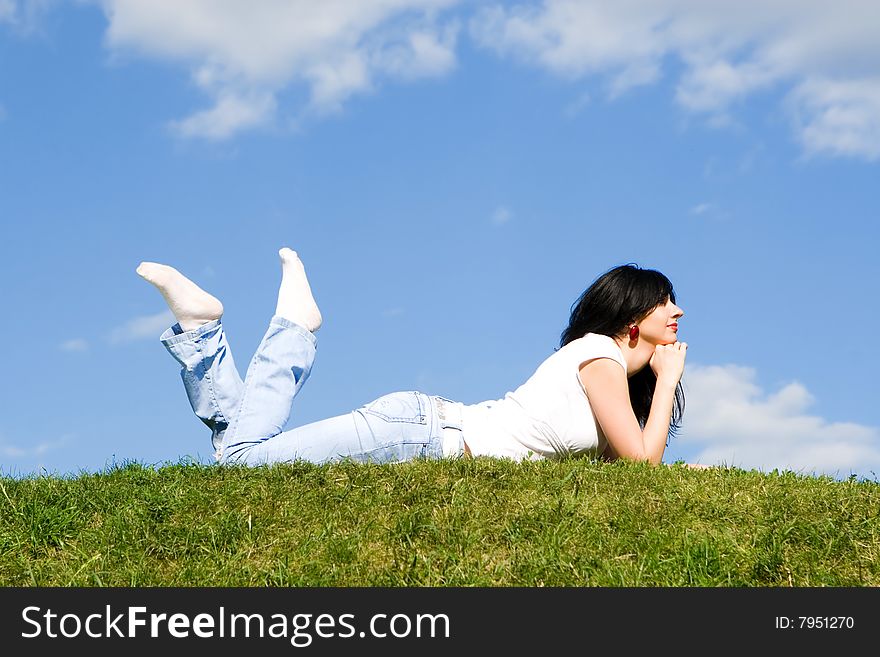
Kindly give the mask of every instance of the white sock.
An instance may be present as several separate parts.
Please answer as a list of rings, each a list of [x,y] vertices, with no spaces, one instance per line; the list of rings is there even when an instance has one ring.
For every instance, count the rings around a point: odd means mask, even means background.
[[[319,329],[322,323],[322,316],[313,297],[305,272],[304,267],[296,252],[285,247],[279,250],[282,266],[282,280],[279,291],[277,305],[275,314],[303,327],[313,333]]]
[[[139,275],[158,288],[184,331],[191,331],[208,322],[220,318],[223,313],[223,307],[220,301],[202,289],[175,269],[167,265],[150,262],[142,262],[136,270]]]

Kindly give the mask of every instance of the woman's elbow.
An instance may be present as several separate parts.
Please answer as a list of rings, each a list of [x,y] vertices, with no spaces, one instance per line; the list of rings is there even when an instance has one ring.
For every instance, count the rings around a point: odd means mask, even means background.
[[[618,452],[612,449],[608,449],[602,454],[608,461],[614,461],[620,459],[633,462],[646,462],[652,465],[659,465],[662,461],[662,457],[655,457],[645,452],[627,451],[622,450]]]

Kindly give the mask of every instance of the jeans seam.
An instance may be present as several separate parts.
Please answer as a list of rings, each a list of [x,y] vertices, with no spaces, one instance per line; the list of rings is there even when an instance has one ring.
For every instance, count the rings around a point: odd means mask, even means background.
[[[195,344],[196,349],[200,356],[199,363],[204,372],[204,375],[208,382],[208,387],[211,397],[212,404],[223,421],[228,425],[229,421],[218,404],[214,383],[214,379],[209,370],[209,369],[204,366],[204,354],[199,343],[197,341]]]
[[[225,432],[229,425],[229,421],[221,409],[217,400],[216,392],[214,386],[214,378],[207,367],[205,367],[204,357],[204,353],[198,340],[195,340],[193,344],[196,351],[199,356],[198,366],[204,371],[204,376],[207,381],[207,386],[213,407],[226,426],[223,431],[223,436],[221,437],[219,446],[214,446],[215,451],[214,454],[215,460],[219,462],[220,458],[222,457],[223,445],[225,438]],[[216,434],[216,424],[212,431],[212,444],[213,439]]]
[[[241,419],[245,412],[250,390],[249,384],[251,377],[256,375],[256,372],[260,363],[263,362],[262,358],[258,357],[253,360],[248,370],[243,386],[242,395],[236,417],[234,427],[236,435],[239,429]],[[221,443],[221,454],[225,451],[226,445]],[[225,433],[223,443],[225,443],[229,435]]]
[[[364,424],[369,432],[372,440],[375,441],[376,438],[375,433],[370,425],[368,420],[366,419],[364,411],[361,409],[357,409],[352,413],[359,413],[364,422]],[[358,437],[361,443],[361,448],[363,452],[363,440],[360,435],[360,432],[357,427],[357,423],[355,423],[355,429],[358,434]]]
[[[426,421],[425,419],[418,419],[414,420],[403,417],[397,417],[391,416],[368,409],[364,409],[364,413],[377,417],[386,422],[402,424],[425,425]],[[423,418],[424,416],[419,417]]]

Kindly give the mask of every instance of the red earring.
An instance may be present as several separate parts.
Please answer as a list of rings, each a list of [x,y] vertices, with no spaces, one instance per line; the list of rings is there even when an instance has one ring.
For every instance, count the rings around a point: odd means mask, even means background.
[[[637,341],[639,334],[639,328],[635,323],[630,327],[629,336],[631,341]]]

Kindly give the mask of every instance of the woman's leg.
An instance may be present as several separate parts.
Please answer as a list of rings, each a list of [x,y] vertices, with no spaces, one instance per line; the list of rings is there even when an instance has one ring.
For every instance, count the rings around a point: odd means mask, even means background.
[[[294,252],[282,249],[283,278],[276,312],[249,366],[241,394],[240,404],[225,433],[220,448],[220,462],[256,464],[305,460],[318,463],[346,458],[384,462],[408,460],[420,456],[443,456],[439,428],[432,399],[419,392],[394,393],[383,397],[350,414],[334,417],[284,432],[283,428],[289,419],[293,400],[309,375],[315,355],[316,339],[314,333],[323,321],[314,300],[301,262]]]
[[[158,289],[178,321],[160,336],[160,340],[181,366],[181,375],[193,411],[211,429],[215,452],[219,448],[222,435],[238,406],[242,385],[220,322],[223,311],[222,303],[172,267],[154,262],[142,262],[135,271]]]
[[[160,337],[161,342],[181,366],[181,377],[193,411],[212,431],[212,444],[217,458],[224,434],[231,420],[236,414],[240,405],[243,383],[237,369],[219,317],[191,331],[184,331],[179,323],[166,330]]]
[[[219,318],[194,317],[197,306],[206,304],[210,296],[174,270],[173,287],[166,281],[150,280],[139,267],[138,273],[158,286],[180,322],[162,335],[162,342],[182,366],[182,376],[193,410],[212,430],[218,460],[225,463],[257,464],[299,460],[319,462],[349,458],[360,461],[397,462],[422,457],[440,458],[444,455],[443,426],[434,398],[416,391],[393,393],[380,398],[351,413],[281,432],[290,414],[293,399],[308,378],[315,355],[316,339],[314,333],[321,325],[322,318],[312,296],[301,262],[293,251],[281,249],[283,276],[276,312],[252,360],[244,383],[239,376]]]
[[[309,376],[315,356],[317,340],[313,333],[284,317],[275,314],[270,321],[269,326],[249,366],[240,394],[240,401],[219,446],[219,457],[224,461],[240,459],[241,455],[280,433],[289,419],[293,400]]]
[[[222,303],[170,266],[144,261],[136,272],[157,287],[179,322],[162,334],[161,341],[182,367],[181,374],[192,408],[198,417],[211,428],[215,454],[219,459],[229,425],[235,421],[236,433],[245,436],[263,433],[272,434],[280,416],[282,426],[289,414],[292,398],[307,378],[314,358],[315,332],[320,328],[322,318],[313,298],[302,264],[295,252],[283,247],[279,252],[283,274],[275,316],[249,371],[251,395],[239,375],[220,320],[223,310]],[[294,376],[294,386],[289,390],[278,384],[278,375],[270,373],[266,378],[260,376],[266,358],[277,360],[289,360],[288,374]],[[295,327],[306,342],[277,339],[278,325]],[[244,408],[253,415],[254,410],[265,414],[265,418],[244,417],[244,423],[238,421],[244,401],[248,401]]]
[[[444,458],[442,426],[434,398],[416,390],[388,394],[350,413],[307,424],[285,432],[278,432],[261,440],[243,441],[225,447],[221,463],[258,465],[301,460],[318,463],[349,459],[359,462],[390,463],[406,461],[418,458]]]
[[[251,363],[244,384],[239,377],[219,318],[190,332],[183,332],[176,326],[163,333],[163,343],[182,366],[181,373],[193,410],[212,430],[217,458],[222,462],[255,465],[302,460],[320,463],[348,458],[360,462],[398,462],[419,458],[442,458],[444,421],[438,416],[437,401],[415,390],[386,395],[348,414],[330,418],[281,432],[288,420],[293,399],[308,378],[315,355],[316,336],[283,317],[274,316]]]
[[[224,434],[220,447],[220,458],[227,459],[232,455],[245,451],[280,433],[289,418],[293,400],[309,376],[315,355],[317,340],[315,334],[322,324],[322,317],[315,301],[302,263],[296,253],[288,248],[279,249],[282,267],[282,277],[275,314],[271,319],[267,330],[250,363],[241,392],[240,403]]]

